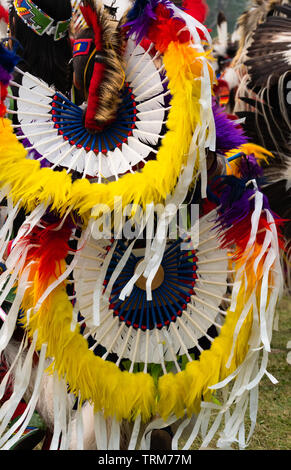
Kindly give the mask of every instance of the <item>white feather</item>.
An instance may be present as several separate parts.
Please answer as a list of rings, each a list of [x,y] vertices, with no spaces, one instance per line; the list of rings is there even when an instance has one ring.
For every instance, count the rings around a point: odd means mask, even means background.
[[[223,75],[223,81],[224,79],[227,83],[230,89],[230,90],[237,87],[239,83],[239,80],[236,71],[232,68],[228,67]]]
[[[159,136],[159,134],[162,128],[164,122],[159,120],[142,120],[136,122],[136,127],[141,130],[142,130],[151,134],[155,134]]]
[[[18,94],[20,98],[27,99],[34,99],[32,100],[37,101],[40,103],[48,105],[52,101],[52,97],[51,96],[47,96],[43,93],[43,89],[41,89],[37,91],[37,87],[35,86],[31,88],[26,88],[26,86],[22,84],[19,84],[11,80],[10,85],[11,85],[18,88],[19,89]],[[23,82],[25,77],[24,75],[22,82]]]
[[[145,64],[143,68],[140,72],[136,74],[135,78],[131,80],[131,86],[133,87],[137,86],[136,83],[144,78],[145,74],[149,67],[151,67],[151,73],[153,73],[156,71],[156,67],[154,66],[155,60],[157,60],[160,54],[161,53],[157,52],[154,57]]]
[[[136,165],[142,161],[143,163],[144,161],[144,160],[139,153],[126,143],[123,143],[122,147],[122,151],[123,155],[129,163],[131,167],[135,166]],[[150,153],[150,149],[148,146],[148,152],[146,156]]]
[[[140,119],[144,118],[148,120],[150,119],[157,120],[161,121],[162,123],[164,117],[165,111],[168,111],[172,108],[170,107],[166,108],[160,107],[159,108],[147,111],[142,111],[138,112],[136,116]]]
[[[160,110],[164,104],[164,100],[165,96],[169,95],[170,91],[166,91],[168,92],[163,93],[152,98],[142,102],[137,105],[137,110],[141,112],[157,110],[157,109]]]
[[[51,149],[50,152],[44,154],[43,158],[46,158],[50,160],[54,164],[52,168],[54,169],[56,167],[61,165],[62,166],[66,166],[69,164],[72,157],[72,149],[71,145],[67,142],[61,142],[58,146]]]
[[[217,25],[218,38],[219,44],[220,44],[225,47],[227,46],[228,38],[228,28],[227,21],[225,20],[219,25]]]
[[[154,66],[154,70],[149,73],[150,74],[145,74],[145,73],[144,69],[141,75],[141,79],[137,81],[136,85],[133,87],[133,91],[136,96],[141,95],[147,92],[149,87],[148,86],[149,81],[152,88],[155,85],[159,86],[159,92],[163,92],[163,88],[161,85],[161,79],[160,74],[164,68],[164,64],[163,66],[158,69],[158,71]]]
[[[133,136],[130,136],[128,139],[128,145],[143,158],[146,158],[152,150],[152,148],[139,140]]]
[[[78,168],[79,162],[80,159],[81,161],[81,165],[82,167],[82,163],[84,168],[83,159],[85,158],[84,155],[84,149],[82,148],[76,151],[72,157],[70,162],[67,168],[67,172],[69,172],[74,168]]]
[[[32,87],[31,81],[32,83],[33,81],[35,85],[42,88],[47,91],[45,92],[52,96],[55,94],[55,90],[51,87],[49,87],[46,83],[34,76],[27,72],[22,71],[22,70],[17,67],[15,67],[15,71],[26,77],[27,80],[22,83],[28,88]],[[28,80],[29,80],[30,85],[28,85],[27,79]]]
[[[135,42],[129,39],[127,45],[125,53],[125,60],[127,64],[125,74],[126,72],[126,80],[130,82],[134,80],[140,73],[144,68],[146,63],[151,63],[152,59],[149,52],[153,45],[151,45],[149,50],[145,51],[140,45],[135,46]]]
[[[145,131],[138,129],[134,129],[133,132],[133,136],[142,141],[150,145],[155,146],[158,142],[161,137],[163,137],[158,134],[154,134],[150,132]]]
[[[163,92],[164,90],[163,84],[167,82],[169,78],[165,77],[162,81],[157,82],[137,95],[135,98],[137,102],[142,102],[151,98],[154,96],[159,94]]]

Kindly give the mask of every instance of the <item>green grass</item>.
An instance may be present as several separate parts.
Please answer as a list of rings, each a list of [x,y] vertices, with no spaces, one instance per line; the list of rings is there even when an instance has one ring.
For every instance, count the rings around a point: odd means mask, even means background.
[[[273,332],[271,347],[267,369],[279,382],[275,385],[270,381],[268,377],[264,376],[259,386],[259,401],[256,427],[248,446],[246,450],[291,450],[291,365],[287,363],[287,344],[291,339],[291,297],[284,297],[279,304],[277,310],[279,317],[278,331]],[[201,439],[197,438],[192,447],[192,450],[199,449],[202,443]],[[216,438],[210,443],[209,448],[216,449]],[[249,425],[248,418],[246,420],[246,435]]]
[[[277,385],[272,384],[266,376],[262,379],[259,389],[259,407],[256,427],[248,449],[251,450],[291,450],[291,365],[287,363],[286,359],[288,351],[287,344],[291,339],[291,298],[284,297],[278,306],[279,322],[279,330],[273,332],[269,362],[267,369],[278,381]]]

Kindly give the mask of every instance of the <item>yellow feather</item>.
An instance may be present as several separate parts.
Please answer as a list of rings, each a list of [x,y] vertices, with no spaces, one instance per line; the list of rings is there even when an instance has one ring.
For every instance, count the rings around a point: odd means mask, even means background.
[[[251,143],[247,143],[240,146],[239,148],[231,150],[225,154],[227,159],[241,152],[247,155],[254,155],[258,164],[261,166],[262,162],[268,163],[270,158],[274,158],[273,154],[264,148],[255,144]],[[227,174],[231,174],[235,176],[240,177],[240,164],[241,158],[237,159],[227,163]]]

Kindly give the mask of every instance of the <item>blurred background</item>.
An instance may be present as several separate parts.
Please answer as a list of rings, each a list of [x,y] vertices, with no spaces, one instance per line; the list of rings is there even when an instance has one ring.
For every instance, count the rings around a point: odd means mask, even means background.
[[[228,21],[229,28],[229,32],[233,32],[234,27],[237,19],[243,12],[246,8],[247,4],[249,3],[248,0],[207,0],[207,4],[209,8],[209,13],[207,18],[206,23],[209,28],[213,30],[212,34],[216,37],[216,27],[217,15],[219,11],[223,11]]]

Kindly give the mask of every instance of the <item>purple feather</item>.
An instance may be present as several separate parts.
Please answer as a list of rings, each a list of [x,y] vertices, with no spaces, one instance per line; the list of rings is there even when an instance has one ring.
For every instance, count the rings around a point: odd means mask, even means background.
[[[239,165],[240,171],[242,178],[251,179],[255,179],[262,178],[263,174],[263,170],[258,163],[254,155],[252,154],[250,155],[245,156],[247,157],[242,158]]]
[[[221,196],[221,201],[220,215],[218,220],[220,221],[221,227],[225,229],[237,223],[245,218],[253,209],[254,204],[254,200],[249,198],[255,193],[254,189],[246,189],[238,200],[234,201],[230,204],[229,201],[230,192],[226,189]]]
[[[12,75],[4,68],[0,64],[0,83],[2,83],[4,85],[8,85],[11,79]]]
[[[28,149],[28,154],[31,158],[35,160],[39,160],[42,156],[37,150],[33,149],[29,150]],[[40,164],[41,168],[47,167],[51,167],[52,165],[48,160],[44,159],[40,161]],[[21,142],[25,149],[31,147],[31,145],[30,141],[26,138],[24,139],[22,139]],[[17,128],[16,135],[21,136],[23,136],[24,135],[22,130]]]
[[[227,115],[224,109],[220,107],[213,101],[213,113],[215,122],[216,130],[216,149],[223,154],[230,150],[238,148],[243,144],[247,143],[248,139],[244,134],[242,128],[237,126]]]
[[[219,215],[217,219],[218,225],[216,226],[223,230],[224,230],[240,222],[248,216],[254,209],[255,200],[252,196],[257,192],[253,185],[246,186],[246,182],[253,178],[246,177],[243,179],[230,175],[231,176],[225,176],[221,178],[221,182],[219,198],[220,205],[219,210]],[[266,195],[263,195],[263,209],[267,209],[271,211],[269,201]],[[256,168],[257,164],[253,155],[251,159],[253,162]],[[261,171],[260,166],[259,169]]]

